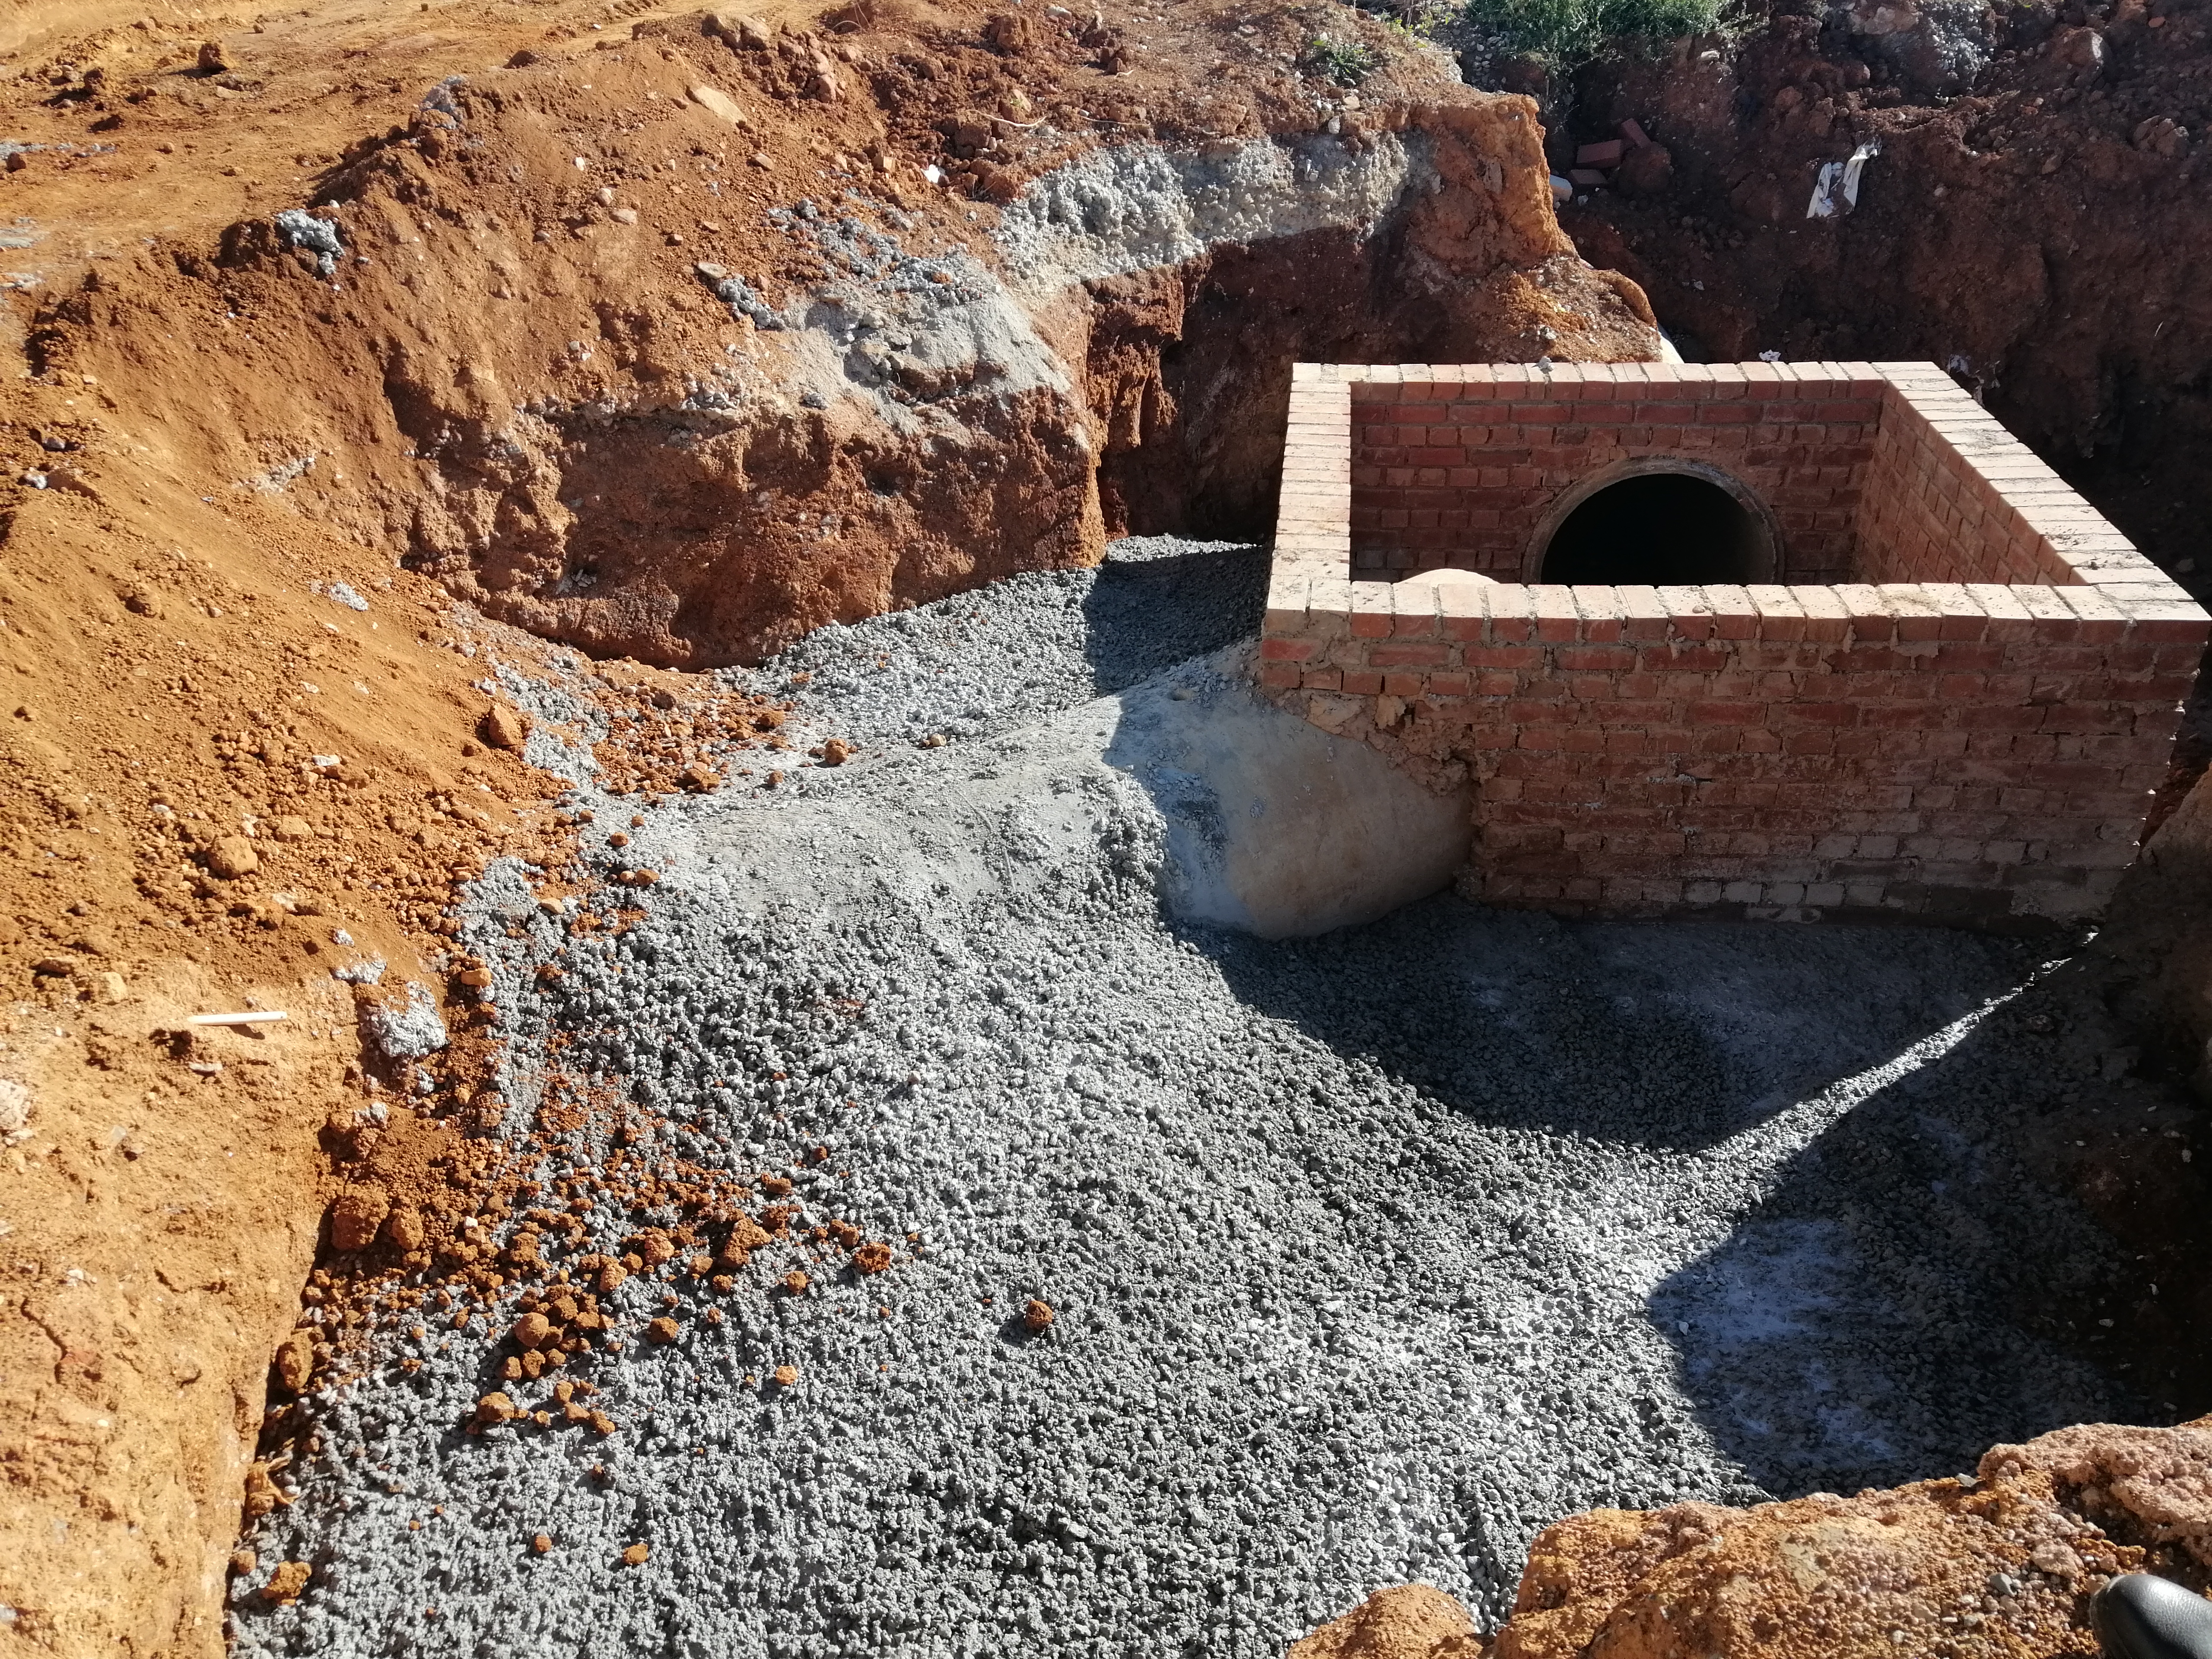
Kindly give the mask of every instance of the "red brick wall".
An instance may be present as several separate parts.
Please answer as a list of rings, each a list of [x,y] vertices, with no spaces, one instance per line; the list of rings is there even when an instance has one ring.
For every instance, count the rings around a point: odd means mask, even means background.
[[[2160,572],[2052,471],[1934,365],[1883,365],[1889,386],[1857,527],[1857,578],[1867,581],[1923,580],[2073,584],[2100,571],[2105,582],[2120,568],[2136,571],[2135,580],[2163,583]]]
[[[1270,611],[1263,677],[1352,704],[1310,711],[1429,763],[1461,763],[1476,784],[1478,892],[1492,902],[1619,913],[1704,906],[1890,911],[1956,919],[2089,915],[2132,854],[2149,791],[2163,776],[2176,719],[2205,643],[2202,617],[2128,617],[2090,589],[1945,585],[1659,588],[1460,587],[1365,583],[1349,612]]]
[[[1724,907],[1752,914],[1884,913],[1949,920],[2070,919],[2095,913],[2130,856],[2212,621],[2047,471],[1927,365],[1882,366],[1884,421],[1864,476],[1861,553],[1912,578],[1869,585],[1611,588],[1352,579],[1353,428],[1367,376],[1426,401],[1442,370],[1300,368],[1294,380],[1282,511],[1261,651],[1261,679],[1325,729],[1374,744],[1435,783],[1474,785],[1474,890],[1492,902],[1617,915]]]
[[[1576,485],[1614,463],[1650,457],[1681,458],[1717,466],[1751,489],[1771,510],[1782,531],[1781,566],[1787,580],[1821,581],[1849,575],[1859,501],[1872,459],[1886,382],[1868,365],[1556,364],[1548,374],[1525,364],[1368,369],[1352,386],[1351,507],[1352,568],[1363,574],[1406,574],[1449,566],[1517,580],[1545,514]]]

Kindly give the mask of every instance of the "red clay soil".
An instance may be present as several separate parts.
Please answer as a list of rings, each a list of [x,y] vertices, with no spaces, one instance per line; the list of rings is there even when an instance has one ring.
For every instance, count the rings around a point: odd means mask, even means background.
[[[1826,1492],[1740,1510],[1689,1502],[1652,1511],[1595,1510],[1565,1519],[1534,1539],[1510,1619],[1491,1638],[1477,1638],[1464,1608],[1425,1584],[1386,1589],[1294,1647],[1291,1659],[1470,1659],[1476,1652],[1509,1659],[1884,1659],[1901,1652],[1938,1659],[2092,1659],[2100,1650],[2088,1614],[2091,1598],[2115,1574],[2150,1571],[2202,1593],[2212,1581],[2212,1418],[2166,1429],[2083,1425],[1987,1451],[1973,1474],[1844,1497]]]
[[[346,1364],[346,1331],[366,1298],[416,1297],[427,1319],[531,1285],[517,1370],[604,1339],[587,1286],[543,1285],[517,1241],[563,1224],[564,1197],[517,1186],[487,1129],[491,1010],[445,935],[452,887],[502,852],[535,863],[548,902],[580,888],[549,780],[519,760],[515,720],[479,687],[495,656],[532,669],[538,644],[453,599],[598,652],[692,665],[755,655],[804,630],[1029,568],[1081,563],[1147,512],[1265,517],[1270,352],[1641,356],[1653,343],[1634,286],[1581,265],[1551,219],[1531,106],[1456,88],[1438,59],[1341,7],[1182,6],[1157,23],[1125,11],[1026,30],[981,6],[758,7],[751,29],[625,4],[207,6],[189,17],[75,0],[19,8],[0,28],[1,197],[9,376],[0,381],[0,1594],[15,1635],[54,1653],[211,1654],[220,1646],[222,1580],[242,1507],[283,1501],[258,1442],[281,1460],[289,1390]],[[933,256],[983,245],[1010,186],[1100,143],[1314,131],[1317,88],[1285,60],[1322,24],[1386,60],[1340,125],[1354,149],[1418,123],[1449,186],[1410,214],[1395,251],[1422,283],[1381,299],[1328,265],[1343,246],[1219,247],[1178,273],[1108,282],[1037,322],[1077,373],[1066,404],[969,397],[950,447],[883,450],[842,410],[795,405],[718,447],[716,420],[666,421],[704,365],[740,362],[764,396],[792,373],[792,343],[737,321],[693,270],[706,258],[768,288],[804,289],[820,261],[763,220],[768,207],[863,188],[861,215]],[[776,710],[637,662],[610,663],[583,689],[623,718],[599,757],[644,794],[712,786],[736,748],[777,745]],[[892,1247],[642,1159],[600,1178],[689,1205],[689,1233],[660,1242],[734,1273],[747,1225],[800,1231],[824,1254],[893,1265]],[[356,998],[396,997],[409,981],[435,987],[455,1042],[416,1078],[375,1061],[357,1031]],[[271,216],[310,206],[342,236],[342,265],[285,245]],[[373,956],[388,965],[374,992],[335,981],[332,966]],[[621,927],[620,895],[591,894],[580,926]],[[258,1010],[283,1023],[195,1029],[191,1015]],[[1322,267],[1305,322],[1274,314]],[[510,1230],[494,1253],[463,1236],[483,1217]],[[428,1083],[373,1128],[360,1109]]]
[[[1512,1615],[1497,1638],[1497,1659],[1871,1659],[1903,1651],[1957,1659],[2089,1659],[2100,1650],[2087,1613],[2092,1595],[2116,1573],[2151,1571],[2202,1591],[2212,1572],[2212,1419],[2162,1430],[2084,1425],[1985,1453],[1972,1481],[1947,1479],[1845,1498],[1826,1493],[1740,1511],[1692,1503],[1650,1512],[1596,1510],[1551,1527],[1534,1541]]]
[[[78,149],[32,153],[7,185],[24,210],[51,216],[93,185],[112,240],[86,289],[40,311],[27,347],[41,374],[118,386],[179,465],[258,486],[339,535],[397,552],[493,616],[593,651],[693,667],[757,658],[821,622],[866,616],[1024,569],[1082,565],[1146,514],[1264,524],[1290,354],[1642,357],[1656,349],[1633,286],[1583,268],[1554,224],[1529,106],[1459,87],[1446,59],[1340,6],[1181,7],[1158,22],[869,4],[817,16],[786,3],[746,22],[696,12],[587,25],[557,10],[505,28],[453,10],[366,58],[372,25],[309,14],[221,36],[222,74],[190,70],[189,37],[166,25],[103,33],[41,68],[36,137]],[[1183,270],[1106,281],[1052,300],[1031,321],[1082,380],[1079,396],[1007,377],[984,350],[968,368],[898,365],[909,431],[883,424],[853,398],[800,398],[821,334],[757,326],[709,292],[702,262],[781,303],[840,273],[831,251],[787,218],[805,200],[927,260],[945,283],[998,262],[988,240],[1005,199],[1034,177],[1106,142],[1213,144],[1315,131],[1316,93],[1295,63],[1317,24],[1374,42],[1383,63],[1338,124],[1350,154],[1418,124],[1452,187],[1419,205],[1399,240],[1362,251],[1330,234],[1225,249]],[[287,243],[267,215],[308,204],[342,246],[329,260]],[[213,196],[198,235],[179,225],[182,202]]]
[[[1490,1651],[1489,1643],[1479,1634],[1468,1613],[1456,1600],[1430,1585],[1419,1583],[1388,1587],[1292,1645],[1287,1659],[1480,1659]]]
[[[1658,146],[1561,217],[1583,253],[1643,283],[1665,325],[1686,331],[1711,361],[1741,360],[1770,349],[1788,359],[1928,359],[1948,366],[1985,404],[2201,599],[2212,593],[2212,477],[2199,462],[2212,438],[2212,405],[2201,368],[2212,349],[2212,301],[2198,275],[2211,260],[2212,12],[2191,0],[2022,5],[1960,21],[1931,8],[1865,2],[1855,8],[1760,5],[1740,47],[1703,41],[1589,70],[1564,94],[1554,153],[1635,118]],[[1805,217],[1817,167],[1875,141],[1855,212],[1827,222]],[[1954,30],[1996,35],[1987,65],[1958,76]]]
[[[315,1133],[326,1115],[360,1103],[353,996],[329,969],[364,954],[387,958],[393,979],[428,979],[422,923],[443,900],[448,880],[498,847],[559,862],[537,777],[505,753],[463,748],[486,702],[434,628],[436,607],[421,580],[247,499],[205,501],[153,465],[116,466],[102,459],[84,489],[26,492],[9,511],[0,596],[9,675],[0,960],[11,1000],[0,1017],[0,1072],[13,1086],[0,1249],[1,1599],[17,1610],[16,1629],[64,1651],[211,1650],[218,1639],[216,1607],[272,1349],[295,1317],[331,1177]],[[106,434],[109,405],[82,383],[13,391],[9,471],[36,465],[30,430]],[[191,1014],[282,1009],[282,1024],[193,1031]],[[311,580],[348,580],[370,599],[366,616],[307,591]]]

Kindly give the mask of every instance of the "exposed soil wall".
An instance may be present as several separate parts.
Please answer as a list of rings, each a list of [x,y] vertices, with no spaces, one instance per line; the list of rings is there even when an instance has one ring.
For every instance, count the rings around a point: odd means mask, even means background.
[[[2212,404],[2201,369],[2212,340],[2212,307],[2194,276],[2212,231],[2203,143],[2212,17],[2178,0],[2033,6],[1990,11],[1951,5],[1770,6],[1740,47],[1694,40],[1648,62],[1630,58],[1591,69],[1558,92],[1551,137],[1556,161],[1631,118],[1656,143],[1562,216],[1583,252],[1644,282],[1662,320],[1709,358],[1926,359],[1945,366],[2201,599],[2212,586],[2203,538],[2208,484],[2192,459],[2212,434]],[[1875,142],[1855,210],[1831,221],[1806,218],[1817,168]]]
[[[32,343],[40,368],[127,379],[148,418],[172,430],[199,426],[210,463],[283,492],[356,540],[392,548],[493,615],[592,651],[694,667],[756,658],[829,619],[851,620],[1012,573],[1092,562],[1109,534],[1175,523],[1253,532],[1273,508],[1273,444],[1294,356],[1646,356],[1656,349],[1632,290],[1581,266],[1553,224],[1531,106],[1430,81],[1371,96],[1350,127],[1190,134],[1160,112],[1138,141],[987,112],[1049,108],[1049,84],[1093,53],[1068,31],[1040,31],[1021,52],[992,47],[969,26],[830,37],[786,32],[773,50],[740,47],[695,17],[654,24],[605,56],[532,64],[434,88],[404,128],[362,140],[312,190],[313,217],[235,224],[215,248],[147,251],[47,313]],[[970,181],[972,205],[922,179],[941,163]],[[834,99],[792,64],[836,64]]]
[[[297,1318],[333,1176],[319,1131],[365,1101],[356,1004],[438,975],[433,923],[449,882],[499,846],[540,848],[532,773],[472,739],[484,666],[441,628],[425,583],[264,507],[254,495],[210,502],[132,446],[96,386],[10,388],[7,468],[46,477],[8,512],[0,572],[0,659],[8,678],[0,937],[8,998],[0,1030],[0,1594],[18,1632],[60,1652],[211,1651],[220,1640],[217,1604],[266,1401],[270,1356]],[[288,1014],[276,1027],[194,1030],[190,1016],[258,1008]],[[382,963],[386,990],[337,981],[333,967]],[[26,427],[76,446],[58,454],[27,438]],[[465,1040],[448,1059],[456,1079],[471,1068]]]

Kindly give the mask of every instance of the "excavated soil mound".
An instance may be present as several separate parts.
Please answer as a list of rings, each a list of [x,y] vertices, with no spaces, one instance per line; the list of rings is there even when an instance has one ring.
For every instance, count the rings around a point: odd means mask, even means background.
[[[298,152],[289,188],[215,234],[126,245],[33,322],[27,349],[40,374],[103,376],[196,471],[246,482],[346,537],[395,551],[491,615],[592,650],[691,667],[757,659],[805,632],[1028,569],[1085,566],[1124,529],[1256,532],[1269,519],[1290,361],[1650,356],[1658,349],[1638,294],[1582,266],[1553,223],[1531,106],[1460,87],[1440,52],[1389,43],[1358,95],[1301,74],[1307,27],[1178,8],[1172,20],[866,8],[809,16],[654,15],[616,33],[538,27],[512,56],[474,40],[463,71],[414,82],[389,127],[360,87],[349,128],[312,102],[332,45],[304,22],[223,44],[239,66],[212,88],[257,106]],[[95,166],[143,175],[202,88],[129,30],[55,70],[78,123],[122,133]],[[27,174],[84,162],[76,153],[28,160]],[[1335,27],[1392,39],[1346,10]],[[461,40],[419,58],[451,70]]]
[[[2212,1418],[2162,1431],[2087,1425],[1988,1451],[1973,1474],[1844,1498],[1827,1493],[1741,1512],[1690,1504],[1644,1515],[1604,1510],[1565,1522],[1536,1540],[1513,1614],[1496,1644],[1497,1659],[1622,1659],[1698,1655],[1875,1656],[1905,1650],[1959,1658],[2097,1651],[2087,1602],[2115,1573],[2153,1571],[2201,1591],[2212,1581]]]
[[[1653,1511],[1594,1510],[1547,1529],[1534,1541],[1510,1621],[1482,1650],[1499,1659],[1703,1659],[1756,1655],[1820,1659],[1883,1659],[1899,1651],[1972,1659],[2097,1653],[2089,1601],[2117,1573],[2151,1572],[2202,1593],[2212,1583],[2212,1417],[2162,1430],[2086,1424],[1987,1451],[1973,1473],[1846,1498],[1828,1492],[1741,1510],[1686,1503]],[[1412,1584],[1382,1591],[1292,1650],[1293,1659],[1371,1654],[1378,1659],[1455,1659],[1475,1650],[1464,1610],[1431,1587]]]

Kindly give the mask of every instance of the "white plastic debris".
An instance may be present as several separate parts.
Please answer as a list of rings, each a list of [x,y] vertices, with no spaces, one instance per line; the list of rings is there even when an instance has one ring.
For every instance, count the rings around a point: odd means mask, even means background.
[[[289,1016],[285,1011],[248,1011],[245,1012],[202,1014],[189,1016],[185,1024],[194,1026],[227,1027],[245,1026],[286,1021]]]
[[[1567,203],[1573,196],[1574,187],[1569,180],[1559,174],[1551,174],[1549,179],[1551,190],[1556,204]]]
[[[1853,210],[1856,205],[1864,165],[1881,152],[1878,140],[1869,140],[1860,144],[1845,161],[1824,163],[1818,173],[1806,216],[1809,219],[1833,218]]]

